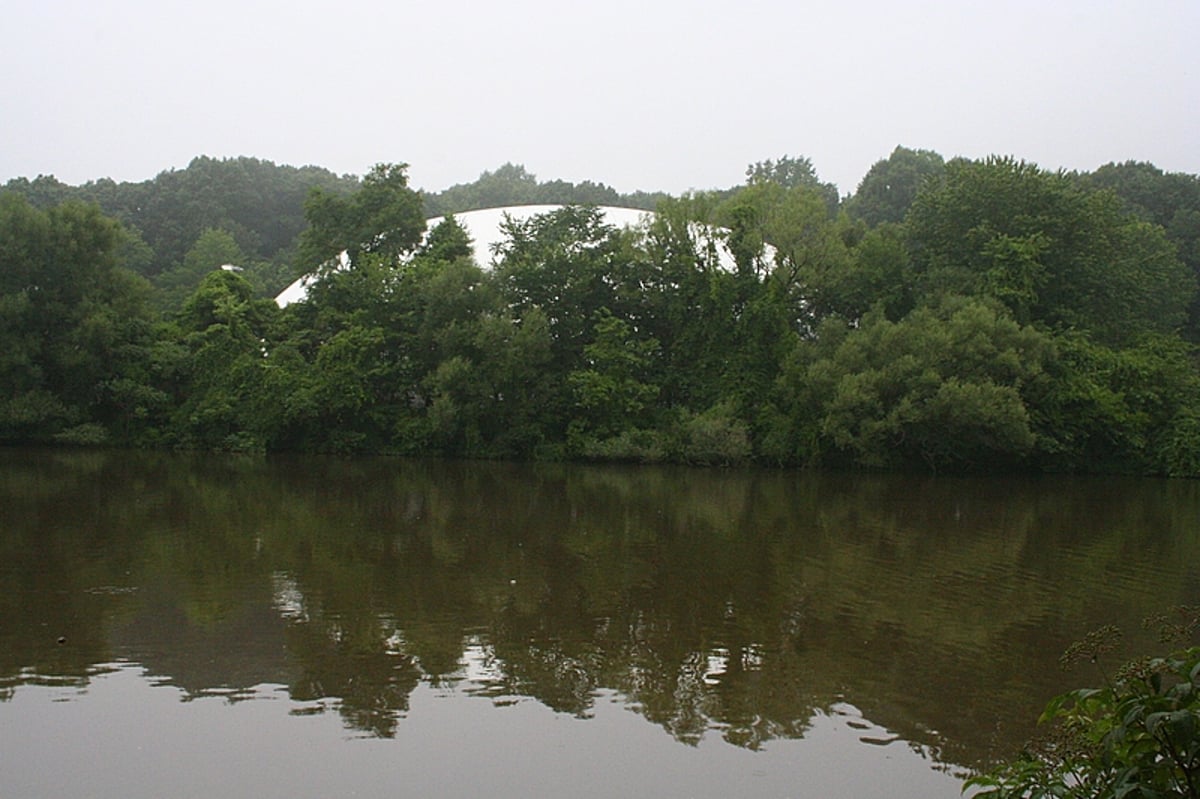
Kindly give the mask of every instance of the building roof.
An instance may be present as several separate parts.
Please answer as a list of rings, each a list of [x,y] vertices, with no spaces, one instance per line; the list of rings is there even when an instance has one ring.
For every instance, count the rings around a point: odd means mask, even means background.
[[[523,221],[537,215],[548,213],[563,207],[562,205],[520,205],[477,210],[454,214],[454,218],[465,230],[473,242],[475,261],[484,268],[492,267],[494,246],[505,240],[501,225],[506,216],[515,221]],[[619,227],[636,226],[652,218],[653,212],[638,209],[610,206],[598,206],[606,223]],[[276,297],[276,303],[281,307],[303,300],[307,295],[308,286],[316,279],[313,274],[297,279]],[[713,237],[719,244],[718,253],[722,266],[732,269],[733,259],[723,245],[722,236]],[[445,217],[437,217],[427,220],[427,232],[437,226]]]

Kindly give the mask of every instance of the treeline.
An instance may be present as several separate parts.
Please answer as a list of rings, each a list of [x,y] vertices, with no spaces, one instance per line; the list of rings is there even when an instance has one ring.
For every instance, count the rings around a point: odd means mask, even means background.
[[[97,204],[105,214],[121,221],[125,232],[120,255],[123,265],[151,281],[153,304],[163,312],[177,311],[207,272],[224,264],[238,265],[259,296],[273,297],[295,279],[296,244],[306,225],[304,203],[314,190],[344,197],[362,187],[359,176],[337,174],[316,166],[294,167],[246,157],[223,159],[197,157],[183,170],[167,170],[148,181],[119,183],[107,178],[72,187],[51,176],[11,179],[0,190],[20,194],[42,211],[69,201]],[[560,180],[540,181],[520,165],[506,164],[493,171],[484,171],[475,182],[421,195],[426,218],[484,208],[524,204],[578,204],[615,205],[652,210],[663,194],[638,192],[624,195],[605,185],[587,182],[576,184]]]
[[[211,270],[169,315],[154,312],[152,289],[128,270],[129,228],[88,205],[69,203],[38,209],[15,191],[0,196],[0,440],[112,443],[213,449],[409,453],[506,458],[570,458],[945,470],[1105,471],[1200,475],[1200,378],[1195,353],[1200,242],[1200,180],[1139,163],[1113,164],[1086,175],[1049,172],[1009,158],[945,161],[935,153],[900,148],[871,168],[853,196],[842,198],[801,158],[755,163],[742,187],[658,200],[656,215],[638,230],[616,230],[590,205],[574,205],[509,226],[494,270],[473,262],[466,232],[451,218],[423,238],[430,199],[410,189],[403,166],[380,165],[349,190],[321,185],[310,193],[296,250],[301,264],[323,264],[307,300],[280,310],[241,273]],[[719,228],[734,265],[724,265],[696,225]],[[476,186],[447,189],[463,198],[498,179],[486,172]],[[516,166],[504,169],[517,186],[539,185]]]
[[[209,270],[226,263],[238,265],[260,293],[272,295],[291,280],[297,238],[306,225],[302,206],[312,188],[348,193],[356,189],[359,181],[351,176],[339,177],[322,168],[280,166],[253,158],[217,159],[199,156],[186,169],[165,171],[151,180],[133,183],[102,179],[71,187],[50,176],[11,179],[2,189],[7,193],[19,193],[41,211],[68,202],[96,203],[106,215],[119,219],[125,229],[120,254],[124,266],[151,281],[156,305],[162,310],[175,310]]]
[[[577,184],[562,180],[540,181],[522,166],[507,163],[493,171],[485,171],[472,183],[454,185],[440,192],[423,195],[426,217],[434,217],[480,209],[524,205],[556,204],[601,205],[634,208],[653,211],[659,201],[667,197],[664,193],[639,191],[623,195],[607,185],[586,181]]]

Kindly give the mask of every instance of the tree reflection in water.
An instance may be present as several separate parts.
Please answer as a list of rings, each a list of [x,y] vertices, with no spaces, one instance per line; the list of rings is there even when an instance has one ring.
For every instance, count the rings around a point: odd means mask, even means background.
[[[598,697],[612,695],[681,742],[694,745],[711,732],[746,749],[804,735],[817,715],[843,714],[849,706],[940,762],[972,766],[1019,745],[1041,702],[1071,681],[1054,667],[1056,656],[1079,633],[1101,622],[1126,623],[1200,593],[1188,563],[1200,562],[1200,485],[1146,480],[976,480],[384,460],[272,459],[8,451],[0,454],[0,701],[25,682],[48,679],[85,681],[102,664],[129,659],[194,696],[219,690],[235,698],[264,683],[281,684],[312,712],[335,707],[349,727],[368,736],[392,737],[422,683],[506,703],[530,697],[559,712],[588,718]]]

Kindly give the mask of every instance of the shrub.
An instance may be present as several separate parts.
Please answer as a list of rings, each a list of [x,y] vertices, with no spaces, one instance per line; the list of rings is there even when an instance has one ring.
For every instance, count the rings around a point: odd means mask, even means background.
[[[1176,797],[1200,797],[1200,646],[1191,646],[1163,656],[1141,658],[1123,666],[1104,687],[1073,690],[1051,700],[1039,721],[1055,723],[1054,731],[1039,743],[1030,745],[1017,759],[968,780],[963,789],[982,788],[977,796],[998,799],[1039,799],[1046,797],[1104,799]],[[1191,638],[1200,623],[1200,608],[1186,608],[1184,624],[1174,630]],[[1090,653],[1093,660],[1101,647],[1102,635],[1068,651],[1067,657]]]
[[[66,429],[52,436],[57,443],[78,446],[100,446],[108,443],[108,432],[102,425],[94,423],[85,423]]]
[[[702,465],[735,465],[748,461],[752,453],[749,431],[745,424],[737,418],[731,405],[726,403],[717,405],[700,414],[688,414],[680,421],[678,429],[678,448],[677,459],[686,463]]]

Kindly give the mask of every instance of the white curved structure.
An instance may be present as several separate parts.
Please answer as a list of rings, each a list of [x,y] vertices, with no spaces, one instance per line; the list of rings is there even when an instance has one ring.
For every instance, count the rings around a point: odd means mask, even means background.
[[[505,240],[501,225],[506,216],[515,221],[523,221],[537,215],[544,214],[560,209],[563,205],[524,205],[476,210],[452,215],[472,239],[475,262],[486,268],[492,265],[493,246]],[[636,226],[652,218],[653,212],[629,208],[609,206],[599,206],[605,222],[620,228]],[[303,300],[314,277],[310,275],[296,280],[276,297],[276,303],[281,307]],[[704,235],[701,228],[697,226],[696,237],[698,242],[706,245],[711,242],[716,244],[719,259],[722,267],[733,269],[733,259],[725,246],[721,235]],[[445,217],[437,217],[427,220],[427,230],[434,229]]]
[[[500,227],[506,216],[515,221],[523,221],[535,216],[549,213],[565,206],[559,205],[525,205],[476,210],[453,215],[455,220],[462,226],[473,241],[474,257],[477,264],[486,267],[492,264],[492,247],[505,239]],[[599,206],[605,222],[620,228],[634,226],[653,216],[652,212],[629,208],[609,206]],[[431,230],[443,221],[445,217],[435,217],[427,221],[427,228]]]

